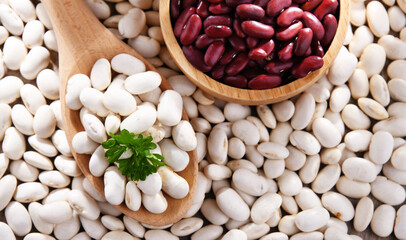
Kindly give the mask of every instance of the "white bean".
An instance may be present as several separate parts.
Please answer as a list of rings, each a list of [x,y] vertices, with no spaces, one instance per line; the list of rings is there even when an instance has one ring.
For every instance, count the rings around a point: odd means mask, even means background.
[[[388,65],[387,69],[387,73],[390,78],[397,78],[406,79],[406,72],[404,68],[406,65],[406,60],[402,60],[397,60],[393,61]]]
[[[68,197],[68,201],[71,206],[76,213],[87,218],[91,220],[95,220],[99,217],[100,211],[99,207],[97,206],[96,201],[84,192],[79,190],[73,190],[69,192]]]
[[[355,30],[354,35],[349,44],[349,51],[355,55],[356,57],[360,57],[362,52],[368,44],[373,43],[374,39],[374,37],[371,31],[367,26],[364,25],[359,27]]]
[[[55,201],[57,202],[48,203],[43,205],[39,213],[40,218],[45,221],[49,223],[57,224],[62,223],[72,218],[72,210],[68,202],[64,201]]]
[[[365,48],[361,55],[360,60],[358,64],[358,67],[362,69],[366,72],[367,76],[369,77],[375,74],[379,74],[382,70],[384,66],[386,59],[386,55],[385,50],[382,46],[375,43],[369,43]]]
[[[128,40],[128,44],[133,48],[142,56],[146,58],[149,58],[156,57],[159,53],[161,49],[160,43],[156,40],[155,39],[148,36],[143,35],[139,35],[137,36]],[[145,12],[146,18],[148,24],[149,16],[148,12]]]
[[[9,127],[5,132],[4,139],[2,145],[2,149],[4,153],[9,159],[16,160],[21,159],[22,156],[25,151],[26,147],[25,139],[22,133],[20,133],[17,129],[13,127]]]
[[[394,142],[393,137],[389,132],[383,131],[379,131],[375,132],[371,139],[370,145],[369,148],[369,157],[371,161],[377,164],[383,164],[387,162],[390,158],[392,154]]]
[[[387,179],[387,178],[382,176],[378,176],[375,180],[375,181],[371,183],[371,192],[374,197],[382,202],[386,204],[392,205],[394,206],[402,203],[406,197],[406,193],[404,189],[401,185],[397,183]]]
[[[103,226],[100,220],[101,219],[94,220],[90,220],[84,217],[80,216],[79,215],[80,221],[82,226],[86,232],[91,238],[100,239],[107,233],[107,229]]]
[[[158,240],[162,239],[173,240],[179,240],[179,238],[168,231],[157,229],[155,230],[148,230],[145,234],[145,236],[144,236],[146,240]]]
[[[351,202],[343,195],[339,193],[333,192],[327,192],[322,195],[321,200],[322,201],[322,205],[334,215],[338,218],[344,221],[349,221],[353,219],[355,210]]]
[[[303,93],[298,99],[295,104],[295,112],[291,120],[291,124],[293,128],[293,129],[298,130],[304,129],[310,122],[315,111],[315,101],[312,95],[308,93]]]
[[[332,84],[337,85],[341,85],[345,83],[349,78],[352,74],[356,67],[358,61],[356,56],[348,51],[346,47],[342,46],[336,58],[332,64],[328,73],[328,79]]]
[[[277,120],[280,122],[284,122],[289,120],[290,119],[291,119],[295,112],[295,106],[292,101],[288,100],[286,100],[279,103],[276,103],[272,105],[272,110],[275,116],[276,120]]]
[[[302,182],[307,184],[313,182],[313,181],[317,176],[318,171],[320,166],[320,156],[317,154],[315,154],[307,157],[305,165],[299,170],[299,177],[301,178]]]
[[[178,147],[176,145],[172,140],[168,139],[164,139],[159,143],[160,149],[161,147],[162,154],[164,157],[164,162],[176,172],[181,171],[186,168],[189,162],[189,155]]]
[[[30,112],[26,109],[24,105],[20,104],[17,104],[13,106],[11,113],[11,119],[13,123],[13,124],[17,129],[18,130],[25,135],[32,135],[34,134],[33,125],[33,117]]]
[[[1,4],[0,7],[0,20],[2,24],[10,33],[14,35],[19,36],[23,33],[23,29],[24,27],[23,22],[16,12],[7,5],[5,4]]]
[[[223,228],[221,226],[213,225],[206,225],[191,235],[191,240],[203,240],[214,239],[212,240],[219,238],[223,232]]]
[[[141,193],[139,189],[134,181],[129,181],[128,183],[127,181],[125,192],[125,200],[126,206],[130,209],[134,211],[136,211],[140,208],[141,204]]]
[[[321,207],[321,203],[320,198],[309,188],[305,187],[304,186],[296,196],[295,194],[295,199],[297,203],[298,207],[299,207],[303,210],[312,209],[312,208]]]
[[[377,235],[381,237],[386,237],[390,235],[392,233],[394,225],[396,215],[396,211],[393,207],[389,205],[383,204],[376,208],[372,218],[371,223],[370,225],[373,232]]]
[[[157,119],[164,124],[168,126],[173,126],[179,123],[181,119],[183,103],[180,94],[173,90],[167,90],[162,93],[160,97],[159,102],[157,109]]]
[[[2,210],[8,205],[12,198],[15,192],[17,184],[17,180],[15,176],[11,175],[6,175],[0,179],[0,192],[1,190],[0,199],[0,210]]]
[[[49,30],[45,32],[43,38],[45,39],[43,39],[45,46],[50,50],[54,50],[52,51],[58,52],[58,47],[56,38],[55,33],[53,30]]]
[[[269,188],[269,186],[265,178],[244,168],[241,168],[236,170],[233,174],[232,178],[232,182],[236,188],[250,195],[255,196],[260,196],[264,194]]]
[[[142,203],[143,205],[149,212],[158,214],[161,213],[162,213],[167,209],[168,205],[167,201],[163,195],[161,190],[157,194],[153,195],[143,194],[142,197]]]
[[[235,220],[239,221],[243,221],[248,219],[250,215],[250,211],[248,206],[238,194],[236,191],[231,188],[223,188],[216,192],[216,201],[218,205],[219,208],[229,217]],[[239,209],[239,211],[235,211],[234,209]]]
[[[355,209],[355,214],[353,222],[354,228],[356,231],[361,232],[365,230],[368,226],[370,223],[373,216],[374,209],[374,205],[372,201],[369,197],[362,197],[358,202]]]
[[[34,202],[32,201],[37,201],[44,198],[48,194],[49,190],[47,186],[37,182],[26,182],[28,183],[23,183],[18,185],[16,191],[14,195],[14,199],[19,202],[23,203]]]
[[[328,211],[325,208],[321,207],[315,207],[315,208],[304,210],[300,212],[296,215],[295,222],[296,226],[302,231],[307,232],[311,232],[316,230],[326,225],[328,221],[330,216]]]
[[[251,218],[253,222],[259,224],[264,223],[269,220],[272,215],[273,212],[280,208],[280,207],[282,203],[282,199],[280,195],[275,193],[266,193],[260,197],[256,200],[252,206],[251,211]]]
[[[371,2],[367,4],[367,9],[366,13],[368,25],[372,32],[373,32],[375,36],[380,37],[386,34],[388,34],[390,29],[388,13],[387,13],[385,8],[382,3],[378,2]],[[375,17],[373,16],[380,16],[379,20]]]
[[[339,164],[331,164],[326,166],[318,173],[318,174],[311,186],[314,192],[319,193],[319,194],[324,193],[330,190],[337,182],[340,176],[341,170]]]
[[[130,10],[129,10],[127,14],[125,14],[123,18],[120,19],[118,26],[118,31],[119,29],[120,34],[127,38],[133,38],[139,35],[144,27],[146,23],[146,16],[143,10],[142,10],[138,8],[134,8]]]
[[[14,201],[10,203],[9,203],[5,210],[4,214],[8,225],[13,231],[15,235],[20,236],[24,236],[30,232],[32,227],[32,224],[30,216],[26,208],[21,203]]]
[[[42,183],[50,187],[57,188],[61,188],[65,187],[70,184],[71,179],[67,176],[59,171],[54,170],[52,171],[44,171],[40,173],[38,177],[41,183]]]
[[[10,173],[17,177],[18,180],[25,182],[29,182],[34,181],[38,178],[39,172],[36,168],[32,166],[21,160],[17,160],[11,162],[9,167]]]
[[[291,144],[308,155],[313,155],[319,153],[321,148],[320,144],[316,138],[311,134],[307,132],[303,131],[299,131],[297,130],[291,133],[289,139],[289,140]]]
[[[224,108],[224,114],[226,119],[230,122],[231,122],[239,120],[244,119],[250,115],[251,115],[251,109],[247,106],[235,103],[227,103]]]
[[[21,75],[26,79],[29,80],[34,80],[37,76],[41,70],[42,70],[48,66],[50,62],[50,55],[49,50],[41,46],[34,46],[28,53],[27,55],[21,63],[20,70]]]
[[[104,176],[104,190],[106,201],[113,205],[117,205],[121,204],[124,200],[125,192],[125,180],[126,182],[125,176],[123,176],[116,166],[112,166],[107,168],[105,173]]]
[[[54,228],[54,224],[46,222],[40,217],[40,213],[42,209],[42,207],[44,206],[37,202],[31,202],[28,206],[28,210],[33,224],[38,231],[45,234],[50,234],[52,233]]]
[[[229,217],[222,212],[218,206],[215,199],[208,198],[203,201],[203,203],[201,207],[201,212],[206,219],[211,223],[220,226],[226,223],[229,219]]]
[[[80,154],[92,154],[99,145],[91,139],[88,135],[86,131],[83,131],[78,133],[73,137],[72,142],[72,146],[75,151]]]
[[[278,178],[278,183],[280,192],[288,196],[293,196],[298,194],[303,186],[303,185],[298,175],[294,172],[289,170],[285,170],[283,174],[279,177]]]

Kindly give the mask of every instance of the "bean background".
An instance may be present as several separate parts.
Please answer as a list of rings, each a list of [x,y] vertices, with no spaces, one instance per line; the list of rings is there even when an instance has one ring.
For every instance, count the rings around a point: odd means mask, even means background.
[[[152,53],[153,56],[148,56],[150,61],[157,67],[164,67],[168,69],[172,68],[174,70],[165,70],[164,76],[167,76],[175,74],[181,74],[181,72],[172,72],[178,70],[174,63],[164,55],[165,50],[163,42],[161,43],[161,50],[160,54],[156,54]],[[393,233],[388,237],[384,238],[379,237],[375,235],[369,226],[364,232],[359,233],[354,230],[352,220],[347,223],[349,229],[348,234],[352,234],[357,235],[364,239],[397,239]],[[58,62],[57,58],[58,56],[56,51],[50,50],[51,56],[49,64],[47,68],[57,71],[58,67]],[[120,2],[124,6],[125,1],[109,0],[104,1],[111,11],[109,15],[111,16],[121,14],[115,9],[116,5],[115,1],[116,2]],[[6,76],[18,76],[22,79],[24,83],[32,84],[36,86],[36,80],[29,81],[24,79],[18,71],[8,70]],[[390,79],[387,74],[387,65],[394,60],[387,59],[384,67],[380,73],[388,82]],[[369,197],[373,199],[375,208],[382,203],[377,200],[370,193]],[[355,31],[359,25],[356,21],[352,19],[352,31]],[[0,212],[0,221],[7,223],[4,214],[4,210]],[[196,216],[204,219],[204,225],[210,224],[203,216],[199,211]],[[154,20],[147,20],[147,24],[150,27],[157,24]],[[251,115],[258,116],[256,112],[256,107],[251,107]],[[400,33],[395,31],[391,30],[389,34],[398,37]],[[10,104],[11,107],[18,103],[22,104],[21,98]],[[206,198],[215,198],[214,194],[210,192],[206,194]],[[352,97],[347,104],[350,103],[357,105],[357,101]],[[371,118],[371,127],[368,129],[372,131],[372,126],[378,121]],[[95,4],[104,0],[84,0],[91,3],[92,2]],[[322,101],[315,104],[320,104],[325,101],[329,104],[330,99],[328,97]],[[354,208],[359,199],[350,199],[354,206]],[[225,104],[221,102],[223,101],[216,100],[216,105],[221,106]],[[27,147],[26,151],[30,151],[33,150],[27,142]],[[406,35],[405,23],[403,25],[403,35]],[[300,97],[295,97],[290,99],[293,103]],[[119,37],[120,33],[116,30],[114,30],[118,27],[110,27],[117,33]],[[401,206],[404,205],[404,200],[403,203],[397,206],[394,206],[396,210]],[[31,232],[38,232],[33,225]],[[362,1],[352,0],[353,3],[357,2],[357,6]],[[121,36],[124,41],[128,42],[127,37]],[[271,232],[278,231],[277,228],[271,228]],[[181,237],[181,239],[190,239],[190,235],[185,237]],[[31,1],[35,5],[39,4],[39,1]],[[376,43],[379,39],[375,36],[373,41]],[[346,42],[346,46],[348,46],[349,40],[352,38],[347,38]],[[4,175],[10,174],[10,170],[6,170]],[[365,7],[371,1],[365,1],[364,3]],[[52,100],[47,99],[47,104],[51,104]],[[404,2],[401,4],[405,5],[404,0],[396,0],[399,2]],[[362,157],[363,152],[355,154]],[[224,230],[223,235],[228,231],[224,226]],[[384,3],[382,4],[388,9],[388,4]],[[282,211],[282,216],[288,214],[284,211]],[[397,101],[391,98],[391,103],[395,102]],[[0,153],[4,152],[3,151],[0,144]],[[320,169],[324,168],[324,164],[321,164]],[[27,209],[28,204],[24,202],[24,205]],[[346,127],[345,131],[348,132],[351,131]],[[66,187],[71,189],[71,183]],[[50,192],[55,188],[49,187]],[[82,227],[79,232],[83,232],[84,230]],[[20,181],[18,181],[17,185],[23,183]],[[405,36],[401,40],[406,41]],[[3,49],[3,45],[0,45],[0,49]],[[344,83],[348,86],[348,80]],[[334,187],[331,191],[337,191]],[[17,239],[23,239],[23,237],[17,237]],[[106,20],[103,16],[102,22]],[[268,131],[270,132],[273,130],[268,128]],[[120,215],[119,218],[122,219],[123,215]],[[372,97],[369,93],[367,97]],[[367,21],[364,25],[368,26]],[[344,140],[344,136],[341,141],[342,143]],[[144,31],[140,34],[146,34]],[[215,124],[211,124],[213,128]],[[0,3],[5,1],[0,0]],[[379,15],[374,17],[379,18]],[[382,172],[378,175],[383,175]],[[153,11],[150,9],[146,11]],[[303,186],[310,186],[310,184]],[[157,6],[154,3],[153,6]],[[402,136],[403,139],[406,136]],[[129,1],[132,2],[137,2],[135,1]],[[403,11],[403,16],[405,14]],[[156,8],[153,10],[157,10]],[[406,80],[406,78],[402,80]],[[332,89],[334,89],[334,85]],[[402,90],[406,90],[406,88]],[[207,136],[210,134],[206,134]],[[39,181],[38,179],[35,181]]]

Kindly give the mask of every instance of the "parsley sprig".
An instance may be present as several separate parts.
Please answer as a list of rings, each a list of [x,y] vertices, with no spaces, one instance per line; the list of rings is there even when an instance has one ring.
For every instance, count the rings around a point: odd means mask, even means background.
[[[134,181],[145,180],[148,175],[157,172],[158,167],[166,164],[160,160],[165,159],[159,154],[149,152],[156,148],[156,144],[152,142],[153,137],[149,136],[144,138],[140,133],[136,138],[134,133],[130,133],[128,130],[124,129],[120,133],[120,135],[116,135],[110,132],[111,139],[108,140],[102,143],[103,148],[107,149],[105,155],[110,163],[118,163],[118,168],[124,176],[126,176]],[[131,157],[120,159],[123,153],[129,150],[133,151]]]

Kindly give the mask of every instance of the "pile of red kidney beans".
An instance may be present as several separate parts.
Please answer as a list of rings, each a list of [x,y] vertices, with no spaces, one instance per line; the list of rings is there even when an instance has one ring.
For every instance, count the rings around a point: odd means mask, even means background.
[[[222,83],[235,87],[253,89],[269,89],[288,83],[322,67],[323,63],[323,57],[335,35],[337,28],[336,14],[338,6],[338,0],[171,0],[170,9],[174,32],[188,61],[196,68]]]

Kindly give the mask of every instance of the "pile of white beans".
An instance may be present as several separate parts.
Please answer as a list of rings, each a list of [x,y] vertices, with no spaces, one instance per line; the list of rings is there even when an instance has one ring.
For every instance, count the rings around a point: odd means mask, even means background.
[[[406,209],[405,205],[406,165],[406,3],[402,0],[365,1],[352,0],[351,23],[344,46],[326,75],[303,94],[277,104],[248,107],[215,99],[198,89],[185,78],[171,59],[163,43],[158,18],[158,0],[112,0],[86,1],[100,20],[112,31],[150,61],[170,83],[183,100],[183,104],[195,132],[199,165],[198,185],[192,206],[182,220],[170,226],[156,227],[137,222],[118,211],[84,178],[71,155],[61,121],[57,67],[52,60],[58,52],[52,27],[41,3],[24,0],[0,0],[0,136],[2,152],[0,160],[0,239],[42,239],[145,239],[149,240],[174,239],[207,239],[237,240],[242,239],[279,240],[323,239],[358,240],[368,232],[382,239],[406,239]]]
[[[147,71],[144,63],[135,57],[124,53],[112,58],[111,63],[105,58],[97,60],[91,70],[90,78],[83,74],[74,74],[68,81],[66,97],[66,105],[73,110],[80,110],[80,118],[85,131],[79,132],[73,137],[72,146],[77,153],[91,155],[89,162],[89,169],[92,175],[99,177],[104,176],[104,192],[106,201],[113,205],[119,205],[125,201],[126,206],[133,211],[138,211],[142,203],[146,210],[155,214],[163,213],[168,207],[167,201],[161,190],[162,190],[174,199],[183,199],[189,192],[189,186],[187,181],[176,173],[184,170],[189,163],[189,156],[187,151],[193,151],[197,145],[196,135],[189,121],[182,120],[183,103],[181,95],[172,89],[163,91],[159,88],[162,79],[159,73],[152,71]],[[154,142],[158,144],[153,152],[163,155],[166,166],[159,167],[156,173],[152,173],[143,181],[133,181],[123,176],[116,165],[110,165],[105,155],[105,150],[100,144],[108,139],[107,134],[115,134],[124,129],[136,135],[141,134],[152,137]],[[127,150],[119,159],[128,158],[134,154],[131,150]],[[112,80],[112,71],[119,74]]]

